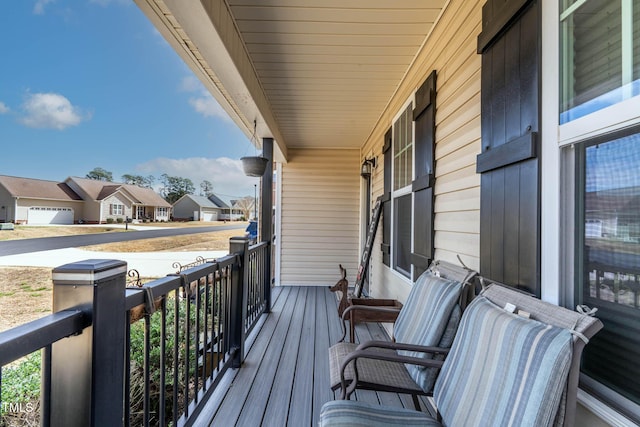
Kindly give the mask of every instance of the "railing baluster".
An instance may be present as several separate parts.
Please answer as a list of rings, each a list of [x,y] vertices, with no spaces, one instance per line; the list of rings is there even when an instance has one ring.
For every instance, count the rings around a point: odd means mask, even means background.
[[[185,301],[185,345],[184,368],[184,414],[188,419],[189,413],[189,403],[190,399],[189,394],[189,380],[190,372],[189,374],[190,344],[191,333],[190,322],[191,307],[190,300],[190,295],[187,288],[191,285],[188,283],[184,283],[186,296]]]
[[[201,300],[200,295],[200,281],[199,278],[196,282],[195,309],[196,315],[195,323],[194,340],[194,385],[195,391],[193,400],[196,404],[198,401],[198,395],[197,390],[199,386],[199,374],[198,363],[200,351],[201,350],[200,345],[200,314],[201,316],[200,309]]]
[[[163,424],[165,419],[166,409],[166,341],[167,337],[166,332],[166,312],[167,308],[166,301],[166,297],[162,297],[161,302],[161,319],[160,342],[160,376],[159,399],[159,412],[158,417],[159,425]]]
[[[203,320],[204,324],[203,333],[203,343],[202,366],[203,390],[206,391],[207,389],[207,381],[208,377],[207,372],[207,356],[211,350],[213,338],[209,342],[209,328],[208,324],[209,320],[209,274],[204,279],[204,301]]]
[[[126,318],[127,316],[127,324],[125,332],[125,379],[124,408],[124,422],[125,426],[131,426],[131,395],[130,397],[131,384],[131,319],[130,311],[127,311]]]
[[[47,345],[42,349],[41,380],[40,412],[41,426],[46,427],[50,426],[50,421],[51,409],[49,397],[51,394],[51,345]],[[1,396],[1,389],[0,394]]]
[[[143,319],[144,325],[144,342],[143,346],[144,356],[143,362],[144,366],[144,382],[143,405],[143,422],[145,427],[150,426],[150,352],[150,324],[151,320],[149,315],[146,311]]]
[[[174,333],[173,356],[173,396],[172,409],[173,425],[177,426],[179,403],[178,405],[179,372],[179,337],[180,330],[179,323],[180,319],[179,300],[178,292],[174,290]]]

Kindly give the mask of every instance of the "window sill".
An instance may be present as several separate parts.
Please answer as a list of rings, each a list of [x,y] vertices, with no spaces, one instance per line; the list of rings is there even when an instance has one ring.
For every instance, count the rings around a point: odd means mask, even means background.
[[[640,109],[640,96],[634,97],[566,123],[559,126],[558,136],[559,146],[564,146],[584,140],[597,135],[610,132],[636,124],[639,120],[637,111]]]
[[[581,389],[578,389],[577,401],[589,411],[608,424],[615,427],[636,427],[637,424],[624,416],[600,400]]]

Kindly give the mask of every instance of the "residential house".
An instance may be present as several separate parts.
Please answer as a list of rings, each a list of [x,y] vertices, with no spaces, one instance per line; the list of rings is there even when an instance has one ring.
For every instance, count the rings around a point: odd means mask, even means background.
[[[600,280],[637,283],[640,270],[617,272],[618,258],[640,251],[636,240],[624,247],[606,244],[608,262],[599,270],[591,270],[586,238],[593,234],[587,193],[637,187],[640,181],[640,7],[632,0],[446,0],[348,1],[270,0],[266,2],[239,0],[135,0],[142,10],[247,136],[260,135],[264,154],[275,162],[277,178],[275,281],[278,285],[325,285],[335,282],[337,263],[343,263],[353,281],[372,203],[380,198],[384,205],[368,276],[372,296],[405,299],[415,279],[432,259],[461,260],[486,276],[531,292],[546,301],[571,307],[584,303],[597,308],[606,328],[589,344],[583,359],[578,425],[632,424],[640,421],[640,366],[640,309],[598,296],[590,290]],[[263,177],[263,188],[271,188],[270,170]],[[625,222],[636,225],[639,212],[635,210]],[[361,168],[375,165],[370,172],[360,176]]]
[[[93,223],[104,223],[110,219],[116,220],[129,218],[135,221],[169,221],[171,212],[171,205],[152,189],[129,184],[115,183],[76,177],[69,177],[64,182],[83,199],[85,204],[83,221]]]
[[[11,222],[19,224],[72,224],[84,217],[84,200],[65,183],[53,181],[7,176],[0,176],[0,222]]]
[[[235,200],[230,200],[229,204],[215,194],[211,194],[208,198],[213,204],[219,208],[219,220],[226,221],[234,221],[242,219],[242,211],[235,206],[236,202]]]
[[[178,199],[172,206],[173,215],[173,219],[177,221],[215,221],[219,220],[222,210],[222,208],[218,206],[206,197],[187,194]]]
[[[0,222],[10,222],[26,224],[71,224],[80,222],[89,223],[106,223],[110,217],[115,221],[129,219],[140,220],[168,221],[171,205],[151,189],[125,184],[107,182],[75,177],[70,177],[61,182],[6,176],[0,176]]]

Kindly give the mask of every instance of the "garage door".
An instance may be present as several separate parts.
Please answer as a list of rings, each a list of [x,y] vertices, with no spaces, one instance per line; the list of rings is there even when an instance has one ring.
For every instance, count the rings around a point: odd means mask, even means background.
[[[30,207],[28,214],[28,224],[73,224],[74,218],[74,214],[73,209],[60,207]]]
[[[205,221],[216,221],[217,219],[217,212],[209,212],[203,211],[202,216],[202,220]]]

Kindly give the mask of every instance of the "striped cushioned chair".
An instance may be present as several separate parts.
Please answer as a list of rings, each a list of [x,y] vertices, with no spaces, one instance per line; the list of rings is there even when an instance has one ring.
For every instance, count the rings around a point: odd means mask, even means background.
[[[462,281],[447,279],[436,274],[435,270],[431,269],[421,275],[413,286],[405,304],[400,311],[394,326],[395,343],[372,341],[357,345],[344,342],[337,343],[329,349],[330,361],[330,380],[334,391],[342,386],[342,396],[347,399],[356,388],[412,394],[416,410],[420,408],[418,395],[431,395],[437,373],[439,369],[425,366],[421,361],[435,358],[441,360],[452,344],[461,316],[461,298],[467,295],[469,280]],[[473,277],[475,273],[458,267],[464,277]],[[406,361],[419,363],[402,363]],[[357,371],[353,366],[357,363]]]
[[[480,426],[495,425],[532,426],[573,425],[580,355],[586,341],[603,327],[599,320],[549,304],[493,284],[483,292],[465,311],[456,337],[435,384],[434,399],[441,420],[434,420],[426,414],[399,408],[391,408],[350,401],[335,401],[324,404],[320,417],[320,426],[377,426],[402,425],[406,427],[439,425],[456,426]],[[507,302],[515,309],[508,311],[503,308]]]

